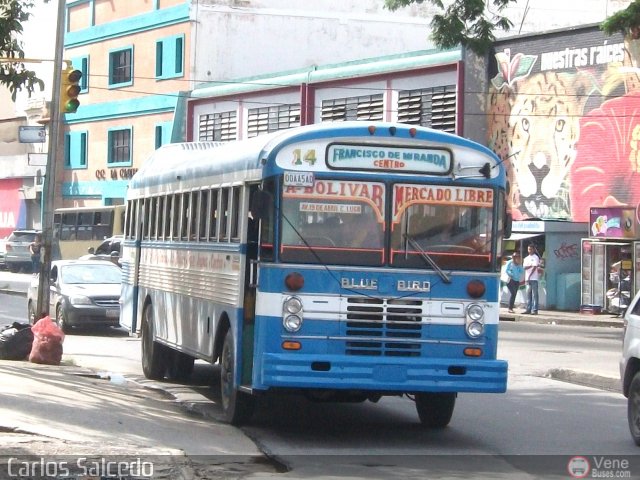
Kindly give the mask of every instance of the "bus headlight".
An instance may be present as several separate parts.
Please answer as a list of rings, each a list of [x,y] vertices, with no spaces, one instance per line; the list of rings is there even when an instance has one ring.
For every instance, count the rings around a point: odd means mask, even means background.
[[[297,314],[301,312],[303,307],[302,302],[299,297],[292,296],[285,299],[283,306],[283,312],[291,314]]]
[[[303,321],[303,305],[301,299],[295,296],[291,296],[286,298],[283,304],[283,325],[286,330],[290,332],[296,332],[301,328]]]
[[[286,315],[283,320],[283,325],[286,330],[290,332],[297,332],[301,328],[303,321],[301,317],[297,315]]]
[[[470,304],[466,311],[465,322],[465,330],[468,336],[472,338],[477,338],[484,334],[485,327],[484,316],[484,309],[480,305],[476,304]]]

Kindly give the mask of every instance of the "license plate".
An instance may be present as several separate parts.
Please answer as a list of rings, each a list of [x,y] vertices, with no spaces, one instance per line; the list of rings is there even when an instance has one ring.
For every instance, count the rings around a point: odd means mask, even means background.
[[[106,315],[109,318],[118,318],[119,316],[120,311],[117,309],[113,309],[111,310],[107,310]]]

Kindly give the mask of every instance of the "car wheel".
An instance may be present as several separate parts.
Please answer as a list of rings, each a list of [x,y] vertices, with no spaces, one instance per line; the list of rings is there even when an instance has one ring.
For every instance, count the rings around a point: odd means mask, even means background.
[[[415,395],[416,408],[422,425],[429,428],[444,428],[450,423],[455,405],[456,397],[457,393],[447,392],[445,393],[419,393]]]
[[[18,273],[20,269],[20,267],[19,266],[12,265],[8,267],[11,273]]]
[[[234,336],[230,327],[225,336],[220,362],[221,388],[221,401],[225,419],[229,423],[233,425],[240,425],[247,422],[252,417],[254,408],[254,397],[242,392],[238,391],[234,384],[234,377],[236,371],[234,341]]]
[[[636,445],[640,446],[640,372],[637,372],[633,378],[629,388],[627,410],[628,424],[631,435]]]
[[[150,304],[144,308],[141,332],[142,336],[141,343],[142,369],[146,378],[153,380],[160,380],[164,378],[167,369],[166,360],[168,348],[155,341],[154,336],[154,330],[153,309]]]
[[[56,321],[57,325],[61,328],[64,333],[66,334],[70,333],[71,327],[69,324],[65,314],[63,305],[58,305],[56,309]]]

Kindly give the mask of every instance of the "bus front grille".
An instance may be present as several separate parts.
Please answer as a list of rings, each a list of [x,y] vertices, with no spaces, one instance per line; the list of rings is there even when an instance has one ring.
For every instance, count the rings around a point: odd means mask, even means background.
[[[409,299],[387,299],[364,297],[347,298],[346,325],[346,335],[351,339],[346,342],[346,351],[347,355],[416,357],[421,355],[422,320],[423,306],[421,300]]]

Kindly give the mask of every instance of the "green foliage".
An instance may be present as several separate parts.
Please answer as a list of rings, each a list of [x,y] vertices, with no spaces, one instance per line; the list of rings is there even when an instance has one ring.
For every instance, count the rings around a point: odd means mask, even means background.
[[[619,32],[626,36],[629,35],[631,38],[636,39],[640,38],[640,0],[635,0],[625,9],[617,12],[606,19],[601,25],[601,29],[605,34],[610,35]]]
[[[483,55],[489,51],[495,39],[494,31],[498,30],[509,31],[513,24],[509,19],[501,14],[504,8],[518,0],[452,0],[447,8],[442,0],[385,0],[385,6],[393,11],[406,6],[428,2],[442,11],[442,14],[435,14],[431,22],[432,31],[431,36],[433,41],[439,48],[447,49],[462,45],[479,55]]]
[[[18,39],[24,30],[22,26],[31,16],[30,10],[35,6],[35,0],[0,0],[0,57],[20,59],[25,57],[22,41]],[[8,63],[4,60],[0,65],[0,84],[7,86],[12,95],[12,100],[16,99],[17,92],[24,89],[31,95],[37,87],[44,89],[44,82],[37,78],[34,72],[28,70],[24,63]],[[46,3],[50,0],[40,0]]]

